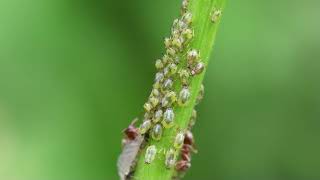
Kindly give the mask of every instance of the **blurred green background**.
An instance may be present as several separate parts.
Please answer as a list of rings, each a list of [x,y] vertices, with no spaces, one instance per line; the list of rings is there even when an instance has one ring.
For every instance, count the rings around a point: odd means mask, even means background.
[[[153,80],[155,59],[161,57],[163,37],[168,35],[171,23],[178,14],[180,5],[179,0],[146,0],[126,1],[104,0],[0,0],[0,180],[87,180],[118,179],[116,169],[116,161],[120,151],[121,130],[127,126],[132,119],[142,113],[142,106],[148,95]],[[193,156],[192,167],[185,179],[190,180],[202,179],[239,180],[320,180],[320,174],[320,40],[320,1],[314,0],[297,1],[283,0],[258,1],[254,0],[234,1],[229,0],[226,6],[206,78],[206,97],[199,107],[199,118],[194,130],[199,154]]]

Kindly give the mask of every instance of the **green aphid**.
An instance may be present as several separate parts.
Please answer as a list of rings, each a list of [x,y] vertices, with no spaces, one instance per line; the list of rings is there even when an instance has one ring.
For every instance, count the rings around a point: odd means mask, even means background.
[[[174,123],[174,119],[175,115],[173,110],[172,108],[168,108],[164,113],[163,115],[163,119],[162,123],[165,128],[170,128],[172,127]]]
[[[157,124],[152,128],[151,135],[151,136],[154,140],[159,141],[161,138],[163,133],[163,129],[161,124]]]
[[[146,150],[145,157],[145,163],[147,164],[151,164],[154,160],[157,153],[157,149],[156,149],[155,145],[153,145],[149,146]]]

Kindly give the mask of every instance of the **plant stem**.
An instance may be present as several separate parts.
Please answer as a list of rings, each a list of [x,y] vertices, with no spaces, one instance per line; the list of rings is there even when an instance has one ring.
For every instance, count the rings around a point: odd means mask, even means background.
[[[191,117],[204,76],[205,72],[204,72],[199,75],[192,77],[189,88],[190,88],[191,95],[189,103],[185,106],[178,106],[174,107],[175,115],[175,123],[177,128],[166,129],[160,141],[155,141],[151,139],[146,147],[142,151],[141,155],[139,156],[133,180],[171,180],[175,172],[175,169],[168,170],[165,166],[165,156],[162,150],[167,150],[172,146],[173,140],[178,130],[178,128],[184,130],[188,127],[190,117]],[[194,37],[188,48],[189,49],[195,49],[200,50],[202,62],[207,66],[214,42],[217,29],[220,21],[219,18],[216,22],[212,22],[212,13],[217,10],[222,10],[224,4],[224,0],[190,0],[188,10],[193,14],[192,27],[194,30]],[[155,145],[160,152],[157,155],[155,160],[150,164],[145,164],[144,160],[145,150],[148,145]],[[175,91],[179,92],[181,88],[181,84],[175,86]],[[185,57],[182,63],[186,64]]]

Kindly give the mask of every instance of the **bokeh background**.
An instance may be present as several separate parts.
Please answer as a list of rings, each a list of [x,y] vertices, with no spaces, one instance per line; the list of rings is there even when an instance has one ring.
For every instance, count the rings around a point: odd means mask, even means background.
[[[155,59],[161,56],[163,50],[162,39],[169,34],[171,22],[179,13],[180,0],[142,0],[128,1],[104,0],[0,0],[0,180],[89,180],[105,180],[118,179],[116,169],[116,161],[120,151],[121,130],[127,126],[132,119],[142,113],[142,106],[148,95],[153,80]],[[185,179],[190,180],[202,179],[241,180],[320,180],[320,174],[320,40],[320,1],[314,0],[297,1],[285,0],[258,1],[254,0],[234,1],[229,0],[226,6],[205,81],[206,97],[199,107],[199,118],[194,130],[199,154],[193,156],[193,166]]]

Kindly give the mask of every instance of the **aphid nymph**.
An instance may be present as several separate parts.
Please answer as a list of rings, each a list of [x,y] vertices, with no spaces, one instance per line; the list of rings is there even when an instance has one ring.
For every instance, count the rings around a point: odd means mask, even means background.
[[[176,149],[180,149],[183,145],[184,143],[185,135],[183,131],[182,131],[178,132],[178,133],[175,138],[174,142],[174,146]]]
[[[200,90],[197,97],[196,102],[196,104],[199,104],[202,100],[204,98],[205,88],[204,90],[204,85],[202,84],[200,88]]]
[[[190,129],[195,125],[197,116],[197,111],[194,109],[193,109],[191,117],[189,123],[189,127]]]
[[[182,18],[183,22],[187,24],[191,24],[192,20],[192,14],[189,12],[187,12],[183,14]]]
[[[153,107],[152,106],[149,102],[148,102],[144,104],[144,109],[148,112],[150,112],[151,111]]]
[[[166,89],[170,89],[172,87],[173,83],[172,79],[168,78],[170,79],[166,79],[163,84],[163,87]]]
[[[146,149],[145,158],[145,163],[147,164],[151,164],[155,158],[157,151],[156,147],[154,146],[156,145],[152,145],[150,146]]]
[[[182,45],[181,39],[180,39],[176,37],[174,39],[173,37],[172,44],[172,45],[179,49],[183,46]]]
[[[176,73],[178,68],[176,64],[172,63],[169,65],[170,74],[172,75]]]
[[[187,58],[189,66],[192,65],[199,60],[200,56],[198,51],[194,49],[190,50],[187,54]]]
[[[212,23],[216,23],[219,19],[222,13],[222,11],[220,10],[214,10],[212,14],[211,19]]]
[[[167,50],[167,54],[171,56],[172,57],[176,55],[176,50],[172,48],[168,48]]]
[[[159,90],[154,88],[152,91],[151,95],[157,97],[161,94],[160,93]]]
[[[192,39],[192,38],[194,35],[194,33],[191,29],[187,28],[182,31],[182,35],[188,40]]]
[[[154,140],[159,141],[161,139],[163,131],[163,129],[161,125],[162,124],[156,124],[153,128],[151,132],[151,135]]]
[[[164,78],[164,74],[162,72],[158,72],[155,77],[155,82],[162,82]]]
[[[200,63],[197,63],[195,67],[192,69],[191,73],[192,75],[196,75],[200,74],[204,71],[205,65],[203,62],[198,62]]]
[[[156,123],[160,121],[163,115],[163,111],[160,109],[156,111],[153,119],[153,122]]]
[[[155,97],[151,96],[149,99],[150,104],[154,107],[156,107],[158,105],[159,101],[159,99]]]
[[[163,107],[167,107],[171,105],[177,101],[177,96],[175,92],[174,91],[170,91],[166,93],[161,102],[161,103]]]
[[[152,125],[151,120],[145,120],[140,126],[139,130],[140,134],[144,134],[150,129]]]
[[[170,148],[166,153],[165,162],[166,168],[170,169],[174,167],[176,162],[176,151],[174,149]]]
[[[159,59],[157,60],[156,61],[155,65],[156,69],[158,69],[159,70],[163,68],[164,66],[162,62],[163,61]]]
[[[188,70],[186,69],[183,69],[179,70],[179,74],[178,72],[181,81],[183,85],[187,85],[189,81],[189,77],[190,75]]]
[[[179,94],[179,105],[185,105],[190,98],[191,93],[190,92],[189,88],[187,87],[183,87]]]
[[[164,113],[163,115],[163,119],[162,123],[165,128],[169,128],[172,127],[174,119],[174,112],[172,108],[168,108]]]
[[[170,38],[166,38],[165,37],[164,42],[166,48],[170,48],[172,44],[170,43],[172,43]]]

